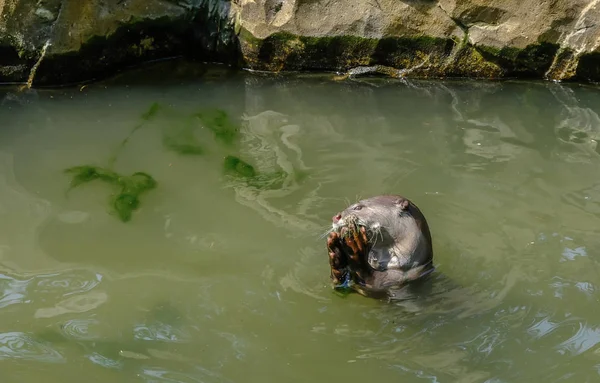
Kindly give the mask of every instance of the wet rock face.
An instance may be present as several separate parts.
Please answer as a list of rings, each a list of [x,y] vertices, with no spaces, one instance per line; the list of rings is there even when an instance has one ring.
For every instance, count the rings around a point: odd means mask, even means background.
[[[116,71],[145,61],[183,55],[205,61],[220,62],[262,70],[328,70],[345,71],[360,66],[383,66],[390,73],[419,77],[458,76],[494,78],[511,76],[584,81],[600,81],[600,0],[553,0],[546,2],[530,0],[333,0],[0,0],[0,82],[24,82],[35,67],[35,84],[62,84],[100,78]]]
[[[425,64],[410,73],[417,76],[526,77],[555,79],[598,80],[600,43],[600,0],[554,0],[547,2],[531,0],[394,0],[363,1],[265,0],[241,2],[241,26],[247,33],[242,35],[242,47],[249,66],[262,69],[308,69],[312,66],[322,67],[323,55],[336,62],[329,69],[346,70],[349,65],[387,65],[399,69],[409,69],[420,63]],[[362,37],[355,44],[339,43],[341,36]],[[324,49],[317,41],[324,39],[331,41]],[[424,37],[429,39],[429,44],[423,44]]]
[[[40,59],[45,45],[49,44],[36,72],[35,84],[62,84],[84,81],[102,77],[121,69],[147,61],[183,55],[204,60],[235,62],[236,40],[230,15],[231,3],[226,0],[0,0],[0,82],[22,82],[27,80],[31,70]]]

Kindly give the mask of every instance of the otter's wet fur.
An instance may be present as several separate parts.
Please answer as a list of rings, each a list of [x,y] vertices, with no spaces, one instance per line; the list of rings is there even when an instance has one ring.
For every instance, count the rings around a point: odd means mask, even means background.
[[[428,224],[423,214],[417,206],[409,200],[399,195],[381,195],[361,200],[351,205],[333,217],[332,225],[328,233],[328,245],[330,252],[333,281],[339,283],[352,282],[352,288],[363,295],[372,296],[387,295],[390,289],[398,288],[419,279],[433,271],[433,248],[432,239]],[[340,275],[346,280],[340,281]]]

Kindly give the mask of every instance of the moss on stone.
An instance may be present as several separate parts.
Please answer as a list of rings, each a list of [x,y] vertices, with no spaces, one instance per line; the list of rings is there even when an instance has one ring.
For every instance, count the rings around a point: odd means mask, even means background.
[[[556,55],[550,68],[547,72],[546,77],[547,79],[558,80],[567,80],[571,79],[576,76],[576,72],[578,61],[575,53],[572,49],[568,48],[561,48]]]
[[[452,61],[445,70],[445,74],[452,77],[468,77],[491,78],[497,78],[502,76],[504,72],[502,68],[497,64],[486,60],[480,52],[471,45],[463,45],[455,55]]]
[[[293,70],[333,70],[346,71],[354,67],[365,66],[382,65],[402,69],[412,68],[425,62],[429,62],[434,65],[439,64],[450,54],[457,42],[450,38],[439,38],[423,35],[411,37],[392,37],[381,39],[377,39],[354,36],[328,36],[322,37],[300,36],[285,32],[279,32],[271,35],[264,39],[259,39],[243,28],[240,35],[247,65],[252,68],[272,71]]]
[[[415,69],[410,75],[414,77],[441,76],[455,76],[497,78],[506,76],[529,77],[542,77],[551,66],[558,49],[556,44],[545,42],[538,42],[521,49],[513,47],[497,48],[486,46],[473,46],[469,44],[467,34],[462,42],[456,38],[440,38],[424,35],[408,37],[387,37],[379,40],[352,36],[328,37],[313,37],[299,36],[282,32],[271,35],[264,39],[258,39],[246,30],[242,30],[240,37],[243,42],[244,54],[249,60],[246,64],[254,69],[277,71],[284,70],[337,70],[346,71],[354,67],[380,65],[398,69]]]
[[[239,51],[236,37],[226,15],[220,15],[212,2],[201,2],[192,12],[178,16],[166,16],[144,19],[133,17],[120,23],[119,27],[107,35],[94,34],[84,39],[79,47],[66,47],[50,51],[38,69],[36,84],[47,85],[79,83],[106,77],[126,68],[150,61],[179,56],[211,62],[236,62]]]
[[[414,37],[386,38],[379,41],[377,48],[373,55],[372,62],[383,65],[390,66],[400,69],[410,69],[426,63],[428,68],[433,68],[440,67],[444,61],[450,54],[457,43],[450,38],[444,39],[427,36],[416,36]]]
[[[189,32],[189,23],[178,23],[167,16],[152,20],[146,20],[124,25],[109,35],[105,36],[94,35],[83,42],[78,51],[72,51],[48,54],[38,69],[36,82],[40,84],[69,83],[85,81],[103,77],[109,73],[113,73],[125,67],[132,66],[144,61],[154,60],[169,56],[180,54],[186,49],[186,36]],[[152,49],[143,49],[145,41],[150,41],[147,39],[152,39]]]
[[[511,47],[505,47],[500,49],[492,47],[477,45],[476,48],[486,60],[495,63],[503,69],[506,75],[522,77],[541,77],[547,72],[551,65],[558,50],[559,46],[556,44],[544,42],[529,45],[522,49]]]
[[[579,63],[576,70],[575,75],[576,78],[582,81],[596,82],[600,81],[600,52],[591,52],[593,53],[582,54],[579,58]]]
[[[242,27],[240,38],[245,49],[246,64],[252,67],[276,71],[283,70],[330,70],[334,69],[343,70],[358,66],[370,64],[371,57],[377,46],[378,40],[353,36],[328,36],[324,37],[300,36],[285,32],[279,32],[271,35],[264,39],[258,39]]]
[[[19,82],[24,82],[29,74],[29,69],[34,65],[35,61],[34,57],[24,57],[23,53],[15,48],[14,46],[6,45],[0,45],[0,83]]]

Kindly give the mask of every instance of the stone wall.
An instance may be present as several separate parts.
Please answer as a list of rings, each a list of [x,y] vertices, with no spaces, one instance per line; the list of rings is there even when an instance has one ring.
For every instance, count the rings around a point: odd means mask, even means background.
[[[367,67],[389,75],[423,77],[453,77],[458,76],[492,78],[521,77],[557,80],[600,81],[600,0],[551,0],[547,2],[530,0],[178,0],[0,0],[0,82],[26,82],[35,68],[35,85],[59,85],[101,78],[114,72],[146,61],[178,56],[266,71],[292,70],[347,71],[357,67]]]

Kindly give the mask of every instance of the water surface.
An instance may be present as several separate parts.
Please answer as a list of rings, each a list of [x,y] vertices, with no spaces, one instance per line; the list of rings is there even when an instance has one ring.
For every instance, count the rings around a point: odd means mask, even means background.
[[[327,76],[268,77],[251,73],[232,74],[219,70],[191,78],[174,72],[171,63],[162,68],[80,88],[23,91],[5,87],[0,93],[0,354],[3,382],[121,382],[323,382],[327,381],[478,382],[598,382],[600,365],[599,261],[600,237],[600,91],[592,87],[548,83],[447,81],[333,81]],[[383,193],[399,193],[413,200],[425,214],[433,231],[437,274],[426,292],[391,304],[356,296],[340,297],[331,291],[324,234],[334,213],[360,198]],[[141,205],[129,222],[121,222],[108,205],[115,188],[99,181],[70,190],[65,168],[86,164],[108,166],[111,157],[154,102],[164,108],[133,133],[114,163],[114,170],[125,175],[142,170],[156,179],[159,186],[141,197]],[[207,108],[222,108],[240,128],[239,140],[228,147],[187,117]],[[260,174],[280,174],[279,182],[254,185],[223,173],[223,157],[234,154],[253,165]],[[183,155],[164,147],[164,132],[176,132],[189,125],[203,150],[203,155]],[[142,80],[159,75],[162,80],[149,86]]]

